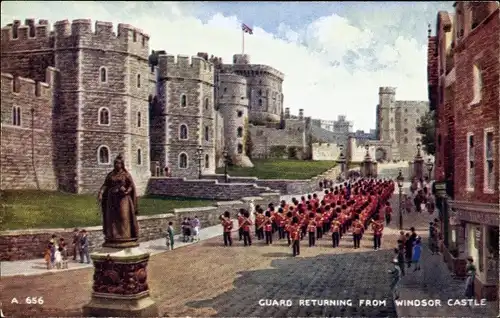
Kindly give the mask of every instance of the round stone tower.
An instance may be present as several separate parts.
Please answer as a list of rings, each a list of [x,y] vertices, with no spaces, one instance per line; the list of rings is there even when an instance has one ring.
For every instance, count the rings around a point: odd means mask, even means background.
[[[222,73],[219,77],[220,88],[219,105],[219,110],[224,122],[224,138],[226,145],[226,150],[231,158],[234,165],[246,167],[254,167],[246,153],[246,139],[248,135],[248,107],[249,101],[247,97],[247,81],[245,77],[234,74]]]

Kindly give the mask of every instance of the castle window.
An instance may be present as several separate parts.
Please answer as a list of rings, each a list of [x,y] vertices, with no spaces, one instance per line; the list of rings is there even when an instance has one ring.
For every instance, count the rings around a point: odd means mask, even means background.
[[[188,167],[188,157],[186,153],[180,153],[179,156],[178,167],[181,169],[187,169]]]
[[[237,130],[237,137],[241,138],[242,136],[243,138],[243,129],[242,127],[238,127]]]
[[[224,87],[223,92],[226,93],[227,91],[227,87]]]
[[[179,139],[183,140],[187,140],[188,138],[188,130],[187,125],[183,124],[181,124],[179,128]]]
[[[209,156],[207,153],[205,156],[205,160],[204,165],[205,163],[205,167],[207,170],[210,166],[209,161]]]
[[[407,117],[406,119],[405,117],[404,122],[407,123],[408,121]]]
[[[107,83],[107,71],[106,67],[102,66],[104,67],[100,67],[99,72],[99,78],[101,83]]]
[[[263,103],[262,100],[263,99],[259,99],[258,101],[258,105],[261,106],[262,106]]]
[[[484,170],[484,192],[494,192],[495,186],[495,173],[494,169],[495,165],[494,154],[494,128],[489,128],[484,130],[485,138],[484,143],[485,141],[484,150],[484,161],[485,159],[484,165],[485,169]]]
[[[103,165],[107,165],[110,164],[110,151],[108,147],[104,145],[100,145],[97,152],[98,158],[98,163]]]
[[[243,152],[243,146],[241,143],[237,145],[237,152],[238,154],[242,154]]]
[[[137,113],[137,127],[140,128],[141,126],[142,118],[141,113],[139,110]]]
[[[477,103],[481,101],[482,95],[481,97],[483,83],[482,78],[482,73],[478,65],[474,63],[473,70],[473,103]]]
[[[205,110],[208,110],[209,108],[209,99],[207,98],[205,98],[204,104]]]
[[[141,86],[141,75],[139,74],[137,74],[136,83],[137,84],[137,88],[140,88]]]
[[[408,129],[406,127],[404,130],[405,135],[406,134],[408,133]]]
[[[258,91],[258,95],[259,97],[262,96],[262,90],[259,89]]]
[[[242,117],[243,113],[242,111],[237,111],[237,115],[238,117]]]
[[[475,181],[475,156],[474,139],[474,135],[468,132],[467,137],[467,154],[466,152],[467,160],[467,171],[466,175],[467,183],[466,181],[467,189],[470,191],[474,189]]]
[[[204,133],[204,137],[205,141],[209,141],[209,127],[207,126],[205,126]]]
[[[405,111],[406,114],[408,111],[408,109],[403,110]]]
[[[404,143],[407,144],[408,143],[408,139],[406,136],[404,139]]]
[[[186,107],[187,105],[187,99],[186,95],[182,94],[181,96],[180,103],[181,107]]]
[[[105,107],[101,107],[98,111],[98,124],[104,126],[109,126],[110,124],[110,113],[109,109]]]
[[[139,149],[137,149],[137,165],[142,165],[142,151],[139,147]]]
[[[17,126],[21,126],[21,107],[17,106],[16,106],[12,108],[12,125]]]

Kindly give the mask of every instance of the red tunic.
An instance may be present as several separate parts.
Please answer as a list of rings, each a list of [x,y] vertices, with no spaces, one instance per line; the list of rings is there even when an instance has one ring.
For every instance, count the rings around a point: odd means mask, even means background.
[[[308,232],[311,233],[315,233],[316,231],[316,225],[314,223],[310,223],[308,226]]]

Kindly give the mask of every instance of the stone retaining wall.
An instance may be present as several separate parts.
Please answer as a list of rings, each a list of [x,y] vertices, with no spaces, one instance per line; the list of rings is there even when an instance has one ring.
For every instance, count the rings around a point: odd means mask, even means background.
[[[244,197],[236,201],[229,201],[217,202],[212,206],[188,208],[174,209],[173,213],[150,216],[138,216],[138,221],[140,229],[140,242],[148,241],[165,237],[165,232],[169,222],[172,221],[176,229],[176,233],[180,233],[180,223],[184,217],[191,217],[198,216],[201,222],[202,228],[219,224],[218,216],[228,209],[235,218],[238,208],[248,208],[251,201],[256,205],[266,205],[271,202],[278,203],[280,199],[279,193],[263,193],[259,196],[249,197]],[[60,229],[44,229],[22,230],[6,231],[0,232],[0,261],[10,261],[43,258],[44,250],[53,233],[59,237],[63,237],[69,245],[69,251],[72,256],[72,241],[73,229]],[[88,231],[91,250],[100,246],[104,241],[102,230],[102,226],[84,228]]]
[[[255,177],[234,177],[228,176],[228,183],[232,184],[237,183],[239,184],[244,183],[250,183],[255,184],[261,187],[264,187],[279,191],[282,194],[303,194],[318,190],[320,181],[324,179],[330,179],[335,180],[340,173],[340,167],[336,166],[317,176],[310,179],[302,180],[276,179],[259,179]],[[222,174],[215,174],[213,175],[207,175],[202,177],[206,180],[216,180],[221,183],[225,182],[225,176]]]
[[[269,188],[260,186],[254,183],[221,183],[216,179],[211,179],[192,180],[184,178],[153,177],[149,181],[147,193],[153,195],[160,195],[174,197],[178,197],[197,198],[217,200],[234,200],[246,196],[258,196],[263,193],[273,192]]]

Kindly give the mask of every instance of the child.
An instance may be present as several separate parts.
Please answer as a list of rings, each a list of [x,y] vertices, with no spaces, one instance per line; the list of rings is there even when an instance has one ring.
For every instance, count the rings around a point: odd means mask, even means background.
[[[419,238],[418,237],[413,248],[412,262],[414,265],[415,266],[414,271],[420,270],[419,260],[421,255],[421,239]]]
[[[50,270],[51,268],[51,245],[50,242],[45,250],[44,257],[44,258],[47,268],[47,270]]]
[[[63,269],[67,269],[68,267],[68,249],[66,243],[64,243],[61,245],[62,249],[62,253],[61,251],[62,257],[62,267]]]
[[[62,252],[63,248],[61,247],[59,247],[59,248],[55,250],[54,257],[54,259],[55,265],[57,269],[61,269],[62,265]]]
[[[200,240],[199,236],[200,230],[200,221],[197,216],[195,216],[191,223],[191,226],[193,230],[191,241],[198,241]]]
[[[169,222],[168,224],[167,233],[167,239],[166,241],[167,249],[173,250],[174,248],[174,235],[173,222]]]

